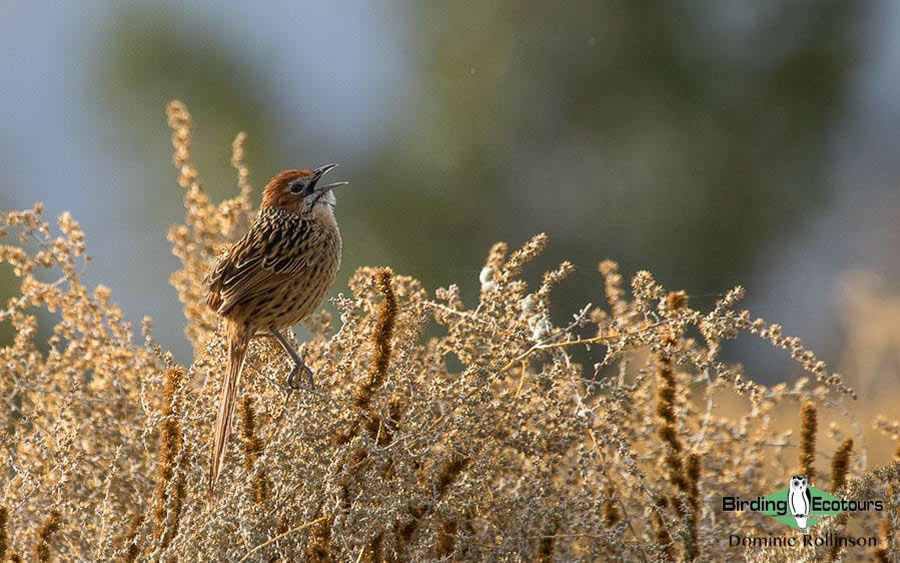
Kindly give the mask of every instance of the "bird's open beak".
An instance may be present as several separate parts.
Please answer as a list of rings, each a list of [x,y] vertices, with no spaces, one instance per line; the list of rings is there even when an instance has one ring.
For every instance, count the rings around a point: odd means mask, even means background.
[[[319,179],[327,173],[338,166],[335,162],[331,164],[325,165],[315,169],[313,172],[315,181],[318,182]],[[342,181],[320,186],[316,185],[315,192],[319,194],[323,194],[333,189],[350,183],[346,181]]]

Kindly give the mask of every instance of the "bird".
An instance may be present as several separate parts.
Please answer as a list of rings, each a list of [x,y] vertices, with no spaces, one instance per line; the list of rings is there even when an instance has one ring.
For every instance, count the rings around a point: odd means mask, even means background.
[[[209,486],[211,492],[220,474],[231,429],[240,378],[250,340],[256,337],[274,336],[294,363],[285,383],[291,388],[297,388],[302,374],[313,387],[313,373],[281,332],[305,319],[320,306],[333,283],[340,265],[342,242],[334,211],[336,201],[333,190],[349,182],[320,184],[320,180],[338,164],[329,164],[321,167],[283,170],[271,179],[264,188],[262,202],[255,218],[245,235],[226,251],[206,277],[207,305],[225,320],[225,333],[227,340],[227,365],[215,423],[209,471]]]

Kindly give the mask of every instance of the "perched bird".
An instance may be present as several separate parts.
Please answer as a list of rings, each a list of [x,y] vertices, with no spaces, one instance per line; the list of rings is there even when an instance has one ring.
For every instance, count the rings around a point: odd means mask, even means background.
[[[321,177],[338,165],[330,164],[314,169],[293,169],[282,171],[266,185],[260,209],[248,232],[225,253],[206,279],[208,291],[207,304],[225,319],[228,348],[227,372],[223,383],[215,428],[210,468],[210,489],[214,486],[220,472],[231,427],[240,377],[249,341],[258,335],[275,337],[294,362],[286,383],[295,388],[302,373],[312,386],[312,372],[281,332],[306,318],[318,308],[333,283],[340,264],[342,242],[333,210],[336,201],[332,189],[348,183],[343,181],[320,186]]]

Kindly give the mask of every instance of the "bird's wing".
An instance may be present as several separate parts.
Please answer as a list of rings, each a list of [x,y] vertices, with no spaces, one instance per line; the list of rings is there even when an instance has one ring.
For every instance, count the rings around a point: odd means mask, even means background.
[[[308,246],[309,226],[308,221],[298,220],[290,223],[257,222],[221,259],[207,277],[208,305],[222,315],[227,315],[234,307],[274,288],[306,267],[310,255],[303,250]]]
[[[809,489],[808,486],[805,490],[804,494],[806,501],[806,513],[808,514],[811,509],[811,494]]]

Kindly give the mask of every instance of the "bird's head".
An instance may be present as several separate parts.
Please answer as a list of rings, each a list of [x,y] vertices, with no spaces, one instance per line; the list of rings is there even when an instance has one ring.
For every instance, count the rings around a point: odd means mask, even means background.
[[[330,211],[331,207],[335,205],[336,200],[332,190],[337,187],[348,184],[348,182],[337,182],[326,184],[320,184],[321,178],[328,172],[337,166],[337,164],[329,164],[313,169],[289,169],[281,172],[269,181],[264,190],[263,195],[262,207],[279,207],[293,213],[309,214]]]

